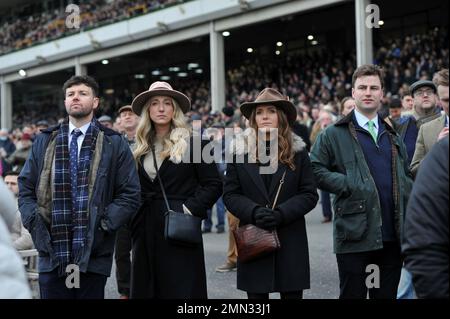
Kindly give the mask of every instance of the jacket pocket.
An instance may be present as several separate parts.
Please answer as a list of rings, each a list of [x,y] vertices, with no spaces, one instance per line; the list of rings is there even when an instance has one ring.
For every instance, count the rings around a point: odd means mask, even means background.
[[[32,221],[32,225],[30,234],[33,240],[36,250],[41,254],[50,254],[51,239],[49,231],[45,225],[43,220],[39,213],[37,213]]]
[[[344,201],[343,202],[336,205],[335,228],[336,234],[336,238],[340,240],[349,241],[356,241],[361,240],[367,229],[366,200]]]

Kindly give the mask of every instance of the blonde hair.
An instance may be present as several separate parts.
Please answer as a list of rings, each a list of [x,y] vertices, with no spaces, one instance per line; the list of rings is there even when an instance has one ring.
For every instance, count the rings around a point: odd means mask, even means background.
[[[148,111],[150,104],[150,98],[144,107],[142,108],[141,119],[137,128],[136,137],[136,146],[133,155],[137,163],[139,164],[139,160],[141,156],[145,155],[151,151],[151,146],[154,142],[156,132]],[[172,101],[174,112],[171,122],[170,132],[178,128],[188,130],[188,127],[186,119],[181,109],[176,101],[172,97]],[[174,145],[174,141],[170,139],[170,133],[163,138],[163,148],[160,155],[162,160],[169,157],[171,149]]]
[[[288,120],[286,115],[283,111],[276,107],[278,118],[278,161],[288,166],[291,170],[295,170],[294,158],[295,154],[293,151],[293,141],[291,129],[289,125]],[[249,123],[251,128],[258,132],[258,127],[256,121],[256,108],[254,108],[250,116]],[[258,138],[258,134],[256,134],[256,138]],[[256,143],[257,146],[260,143]],[[258,151],[255,153],[258,154]]]

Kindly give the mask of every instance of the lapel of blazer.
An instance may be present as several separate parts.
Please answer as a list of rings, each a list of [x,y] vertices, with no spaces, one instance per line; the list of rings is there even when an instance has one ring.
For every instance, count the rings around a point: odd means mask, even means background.
[[[258,164],[254,163],[245,163],[243,166],[244,168],[250,176],[256,186],[267,201],[270,202],[270,199],[267,191],[265,187],[264,182],[260,175],[259,171],[259,167]]]

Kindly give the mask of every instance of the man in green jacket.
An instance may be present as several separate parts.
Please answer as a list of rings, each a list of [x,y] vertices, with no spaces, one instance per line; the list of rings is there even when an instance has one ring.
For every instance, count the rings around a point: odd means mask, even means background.
[[[377,114],[383,94],[383,74],[381,69],[374,65],[362,65],[354,72],[352,80],[352,95],[356,104],[356,109],[339,121],[322,132],[318,137],[312,149],[311,156],[312,167],[320,189],[337,194],[334,201],[335,215],[333,222],[334,248],[337,258],[340,282],[340,298],[366,298],[369,291],[369,298],[382,299],[395,299],[402,266],[402,258],[400,252],[400,240],[402,236],[403,218],[412,183],[407,161],[406,148],[398,134],[385,122]]]

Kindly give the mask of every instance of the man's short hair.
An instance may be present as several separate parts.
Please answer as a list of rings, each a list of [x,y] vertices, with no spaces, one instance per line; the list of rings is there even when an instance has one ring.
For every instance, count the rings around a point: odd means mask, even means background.
[[[5,171],[7,172],[3,173],[3,177],[10,176],[19,176],[20,174],[20,172],[18,171]]]
[[[401,95],[401,100],[402,100],[407,96],[411,96],[412,98],[412,94],[410,90],[408,89],[410,88],[403,90],[403,93]]]
[[[398,109],[402,108],[402,104],[400,99],[396,98],[394,98],[390,101],[389,106],[389,108],[392,109]]]
[[[65,96],[67,89],[75,85],[83,84],[91,88],[95,97],[98,97],[99,91],[99,86],[95,79],[87,75],[75,75],[65,82],[62,89]]]
[[[449,87],[449,69],[443,69],[438,72],[434,74],[433,78],[433,82],[436,86],[437,87],[440,85]]]
[[[384,72],[382,68],[376,65],[370,64],[364,64],[357,68],[354,72],[352,78],[352,87],[354,88],[356,80],[361,77],[364,76],[378,76],[380,80],[382,90],[384,87]]]

